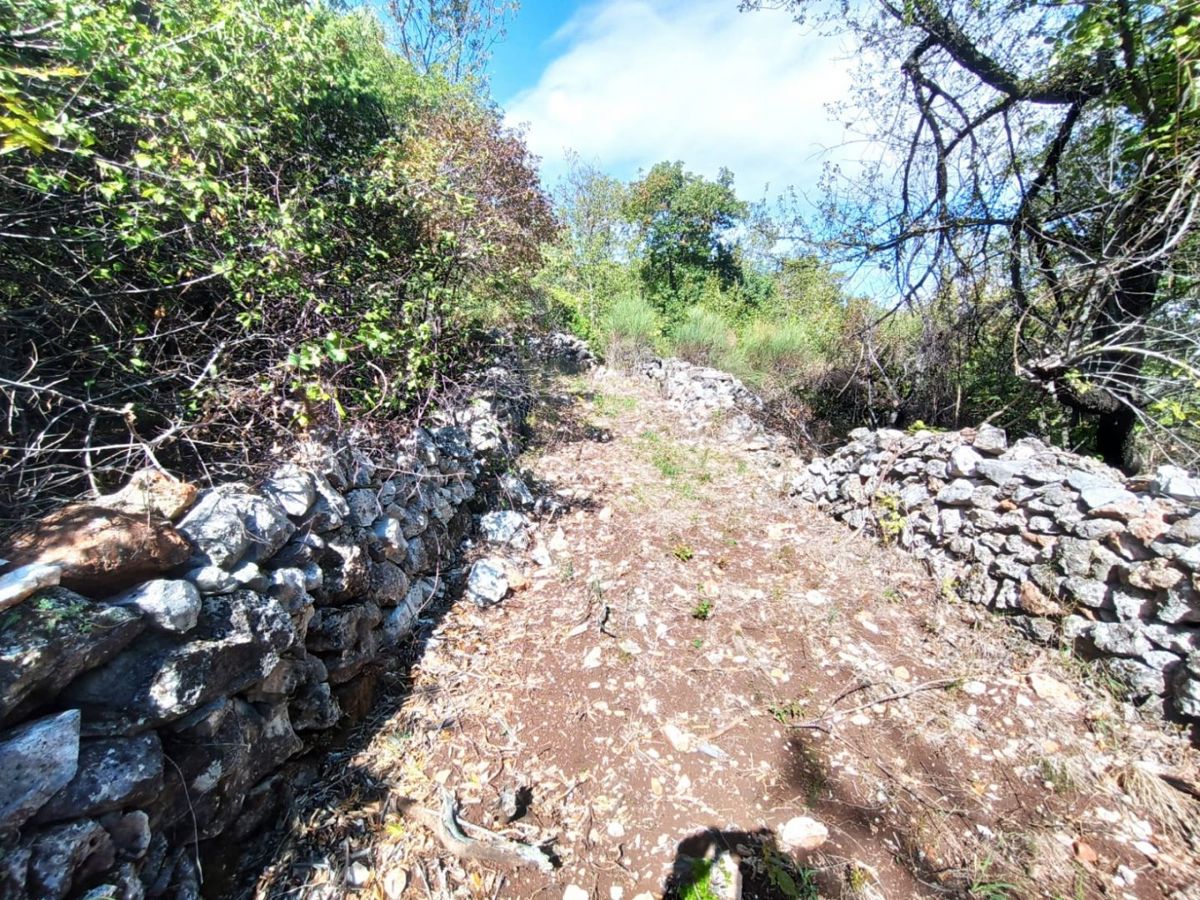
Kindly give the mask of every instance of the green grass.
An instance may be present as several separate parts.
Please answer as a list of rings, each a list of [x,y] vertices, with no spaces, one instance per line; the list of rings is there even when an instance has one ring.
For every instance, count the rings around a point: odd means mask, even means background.
[[[692,618],[702,621],[706,621],[712,616],[714,608],[713,602],[708,598],[701,598],[695,605],[691,611]]]
[[[682,562],[687,562],[694,558],[694,552],[690,546],[681,543],[674,546],[671,552],[675,558]]]

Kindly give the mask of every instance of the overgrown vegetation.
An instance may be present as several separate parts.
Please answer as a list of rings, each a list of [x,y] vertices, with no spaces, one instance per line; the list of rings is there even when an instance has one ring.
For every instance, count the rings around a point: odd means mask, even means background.
[[[480,325],[524,316],[525,280],[540,263],[539,246],[553,235],[551,214],[523,142],[470,88],[415,69],[385,46],[382,24],[367,10],[341,11],[297,0],[186,0],[91,2],[16,0],[0,8],[0,322],[4,446],[0,454],[0,505],[7,509],[105,488],[146,463],[194,473],[230,460],[244,464],[302,431],[353,419],[362,426],[390,421],[470,364],[472,334]]]

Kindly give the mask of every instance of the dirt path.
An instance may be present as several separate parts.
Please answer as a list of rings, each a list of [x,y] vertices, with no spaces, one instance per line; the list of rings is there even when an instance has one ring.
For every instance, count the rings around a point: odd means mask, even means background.
[[[725,847],[742,860],[746,897],[1199,897],[1200,865],[1184,831],[1200,822],[1196,801],[1158,776],[1173,773],[1195,784],[1196,759],[1183,740],[1120,704],[1066,656],[1028,643],[1002,622],[956,600],[913,563],[784,496],[775,486],[789,462],[724,435],[719,420],[697,430],[645,382],[602,371],[557,383],[535,418],[536,446],[521,462],[565,508],[538,521],[533,547],[518,556],[526,583],[495,608],[482,610],[462,601],[445,611],[397,694],[403,698],[369,724],[357,747],[336,760],[342,774],[323,781],[258,889],[277,896],[635,898],[668,893],[672,869],[690,874],[711,847]],[[389,798],[411,796],[436,809],[439,785],[457,793],[464,818],[534,844],[550,841],[561,866],[550,874],[455,859],[421,825],[398,814]],[[506,791],[529,803],[525,814],[506,827],[501,816]],[[823,824],[829,837],[810,851],[787,842],[819,831]]]

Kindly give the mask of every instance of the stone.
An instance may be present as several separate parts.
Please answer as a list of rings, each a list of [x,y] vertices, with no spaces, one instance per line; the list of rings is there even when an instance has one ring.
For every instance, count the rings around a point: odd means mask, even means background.
[[[364,642],[368,633],[382,622],[382,614],[380,608],[372,602],[355,605],[323,608],[317,611],[308,628],[306,646],[309,651],[343,651],[356,647]]]
[[[114,606],[125,607],[140,613],[150,625],[162,631],[180,634],[185,634],[195,627],[202,605],[200,592],[194,584],[186,580],[173,580],[157,579],[138,586],[118,596],[111,601]]]
[[[975,491],[975,485],[970,481],[963,479],[956,479],[941,489],[936,496],[936,502],[945,506],[966,506],[971,504]]]
[[[1200,515],[1194,515],[1188,518],[1182,519],[1171,525],[1166,533],[1167,540],[1187,545],[1200,544]]]
[[[1095,609],[1105,608],[1108,600],[1108,586],[1103,582],[1078,576],[1071,576],[1065,579],[1062,588],[1066,597],[1085,606]]]
[[[1030,581],[1022,581],[1019,586],[1018,595],[1018,605],[1022,610],[1031,615],[1041,617],[1057,617],[1063,615],[1065,611],[1061,604],[1047,596],[1037,585]]]
[[[111,838],[99,823],[89,820],[82,820],[52,828],[39,834],[33,841],[28,869],[28,884],[32,888],[31,895],[43,900],[60,900],[70,894],[74,884],[83,884],[112,867],[116,861]]]
[[[288,710],[293,728],[297,731],[312,731],[329,729],[335,726],[342,717],[342,711],[338,701],[334,698],[329,682],[324,681],[308,685],[298,690],[288,703]]]
[[[1166,693],[1167,685],[1165,676],[1163,672],[1134,659],[1114,659],[1104,662],[1104,668],[1109,674],[1128,688],[1131,699],[1141,699],[1153,696],[1161,696]]]
[[[1167,560],[1158,558],[1149,561],[1137,563],[1129,568],[1125,575],[1127,583],[1136,588],[1149,591],[1164,591],[1172,588],[1184,581],[1184,573],[1170,564]]]
[[[0,611],[16,605],[42,589],[58,586],[61,580],[62,570],[60,566],[52,564],[33,563],[18,567],[12,571],[0,575]]]
[[[1101,518],[1099,519],[1087,519],[1078,521],[1074,526],[1074,533],[1084,540],[1089,541],[1103,540],[1111,535],[1121,532],[1125,527],[1121,521],[1109,518]]]
[[[364,488],[359,488],[349,492],[345,497],[349,512],[346,520],[352,527],[369,528],[382,513],[381,507],[375,491]]]
[[[183,578],[195,585],[199,592],[206,595],[223,594],[232,592],[240,587],[240,582],[232,574],[218,566],[212,565],[205,565],[190,569],[184,573]]]
[[[267,575],[267,581],[266,592],[268,596],[277,601],[286,609],[290,611],[294,603],[305,595],[308,590],[308,579],[304,570],[300,568],[286,567],[270,571]]]
[[[1051,703],[1068,712],[1076,712],[1081,709],[1083,705],[1081,700],[1072,688],[1048,675],[1038,672],[1028,674],[1028,681],[1035,694],[1041,699]]]
[[[393,563],[386,560],[382,562],[371,562],[370,567],[370,580],[369,595],[372,600],[382,606],[393,606],[403,600],[409,589],[409,580],[401,568]]]
[[[135,810],[128,813],[112,813],[99,817],[98,821],[109,835],[118,860],[139,860],[145,856],[152,839],[152,832],[148,814],[141,810]]]
[[[1151,623],[1144,626],[1143,632],[1147,638],[1159,647],[1177,654],[1186,655],[1200,648],[1200,631],[1192,628]]]
[[[328,680],[331,685],[343,684],[359,676],[367,664],[374,662],[379,653],[381,642],[381,630],[374,629],[362,634],[358,642],[351,646],[337,652],[323,655],[322,659],[328,671]]]
[[[1195,624],[1200,623],[1200,593],[1195,590],[1191,584],[1182,583],[1166,591],[1165,597],[1159,597],[1159,605],[1155,614],[1157,619],[1168,624]]]
[[[193,505],[198,494],[198,489],[195,485],[175,478],[157,469],[147,468],[134,473],[129,482],[117,492],[99,497],[93,501],[94,505],[142,517],[150,516],[174,521]]]
[[[1095,622],[1088,631],[1088,639],[1098,652],[1115,656],[1137,657],[1153,650],[1153,646],[1139,625],[1128,623]]]
[[[1189,548],[1178,554],[1175,558],[1182,566],[1192,572],[1200,572],[1200,544]]]
[[[1005,485],[1017,477],[1020,467],[1014,464],[998,460],[988,459],[977,462],[974,474],[998,486]]]
[[[494,511],[483,515],[480,522],[480,532],[486,542],[497,545],[509,546],[517,550],[525,550],[529,543],[529,519],[524,514],[514,511]]]
[[[321,558],[326,549],[326,541],[319,535],[312,532],[305,531],[297,534],[290,540],[267,562],[273,567],[303,567]]]
[[[923,485],[918,483],[906,485],[901,489],[899,496],[901,504],[905,510],[912,510],[920,508],[930,501],[931,496],[927,488]]]
[[[242,586],[257,593],[265,593],[270,583],[270,579],[255,562],[245,561],[236,565],[230,573],[239,586]]]
[[[1116,614],[1119,621],[1128,622],[1139,622],[1149,619],[1153,614],[1155,607],[1155,598],[1153,594],[1135,589],[1116,586],[1110,589],[1110,603]]]
[[[340,533],[328,536],[326,552],[321,562],[323,574],[322,598],[332,603],[343,603],[364,596],[369,588],[370,579],[369,556],[361,542]]]
[[[76,709],[30,722],[0,735],[0,832],[20,828],[76,776],[80,744],[80,714]]]
[[[983,461],[983,457],[974,449],[965,445],[956,446],[951,452],[948,461],[948,472],[952,477],[961,478],[972,477],[976,472],[977,466]]]
[[[236,820],[251,789],[304,747],[291,725],[287,703],[253,705],[241,699],[221,700],[185,721],[164,736],[164,750],[174,764],[166,770],[164,790],[149,811],[158,828],[166,830],[177,822],[190,838],[194,835],[202,840],[215,836]]]
[[[88,596],[104,597],[143,581],[159,576],[187,560],[191,552],[188,542],[167,520],[88,505],[71,505],[47,516],[33,526],[14,535],[0,553],[11,565],[54,564],[61,568],[60,585]]]
[[[479,607],[486,607],[499,603],[508,593],[508,580],[503,562],[493,558],[485,558],[474,563],[469,573],[467,587],[467,597]]]
[[[279,654],[293,646],[297,636],[291,619],[275,600],[246,591],[238,591],[231,594],[205,598],[198,624],[185,641],[165,635],[151,634],[104,665],[84,674],[65,689],[63,699],[83,710],[87,734],[127,734],[175,720],[216,698],[232,695],[264,679],[279,663]]]
[[[248,493],[237,485],[227,485],[208,490],[179,524],[179,530],[196,547],[196,562],[232,570],[240,561],[257,562],[269,559],[291,538],[296,528],[280,505],[266,496]]]
[[[402,563],[407,553],[407,541],[405,536],[403,523],[396,517],[384,515],[374,522],[371,529],[372,545],[374,549],[386,559],[394,563]]]
[[[977,428],[973,442],[974,449],[983,454],[995,456],[1004,452],[1008,446],[1006,432],[1002,429],[989,424],[985,424]]]
[[[317,496],[315,479],[311,472],[293,463],[288,463],[278,468],[263,484],[261,488],[263,494],[275,502],[288,516],[299,519],[304,517],[315,502]]]
[[[779,833],[779,839],[781,846],[790,851],[801,850],[809,851],[819,848],[828,840],[829,834],[828,828],[820,822],[810,817],[804,816],[798,816],[791,819],[782,826]]]
[[[1172,705],[1183,716],[1195,719],[1200,719],[1200,677],[1181,667],[1175,674],[1172,683]]]
[[[498,481],[502,494],[511,505],[530,509],[535,503],[535,499],[523,479],[514,473],[507,472],[500,475]]]
[[[47,823],[83,817],[92,817],[123,808],[140,806],[156,798],[162,788],[163,756],[159,736],[153,731],[135,737],[86,740],[79,745],[78,766],[75,777],[42,807],[34,818],[36,823]]]
[[[1111,475],[1100,475],[1076,469],[1068,473],[1065,479],[1068,485],[1081,493],[1085,491],[1112,489],[1123,490],[1120,474],[1111,469]]]
[[[431,562],[425,542],[421,536],[408,540],[407,551],[403,566],[406,573],[411,576],[420,575],[429,571],[431,567]]]
[[[1200,478],[1189,475],[1186,471],[1178,467],[1168,465],[1159,467],[1156,471],[1152,488],[1157,492],[1182,502],[1189,503],[1200,501]]]
[[[244,696],[253,703],[274,703],[287,698],[305,686],[325,681],[327,677],[327,670],[320,659],[303,651],[283,657],[267,677],[246,691]]]
[[[0,722],[9,721],[23,709],[50,702],[76,676],[109,660],[131,643],[144,630],[145,624],[136,611],[91,601],[62,587],[43,589],[38,595],[4,613],[5,621],[0,630]]]
[[[1124,521],[1140,517],[1144,512],[1143,504],[1137,496],[1123,488],[1101,487],[1092,487],[1081,490],[1080,499],[1092,517],[1112,518]]]

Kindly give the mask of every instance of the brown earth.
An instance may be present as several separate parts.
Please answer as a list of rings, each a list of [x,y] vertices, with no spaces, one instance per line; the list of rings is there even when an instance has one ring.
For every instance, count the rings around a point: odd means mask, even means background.
[[[1198,897],[1196,755],[1183,734],[1113,697],[1107,681],[1059,650],[1032,645],[1006,622],[957,598],[909,559],[787,497],[778,487],[795,462],[728,436],[720,416],[699,428],[643,382],[604,371],[553,383],[535,417],[535,446],[521,462],[566,508],[539,521],[535,538],[551,559],[539,567],[528,552],[514,555],[518,589],[497,607],[482,610],[462,601],[439,612],[415,650],[411,670],[392,676],[386,698],[308,794],[253,890],[260,896],[635,898],[670,895],[672,870],[689,871],[693,859],[722,846],[740,858],[746,897]],[[551,873],[459,859],[445,851],[426,827],[397,811],[396,797],[413,797],[435,810],[441,786],[458,795],[464,819],[552,850],[560,865]],[[828,839],[813,851],[790,850],[779,840],[786,822],[808,816],[828,828]],[[525,815],[505,826],[499,813],[505,791],[529,801]]]

